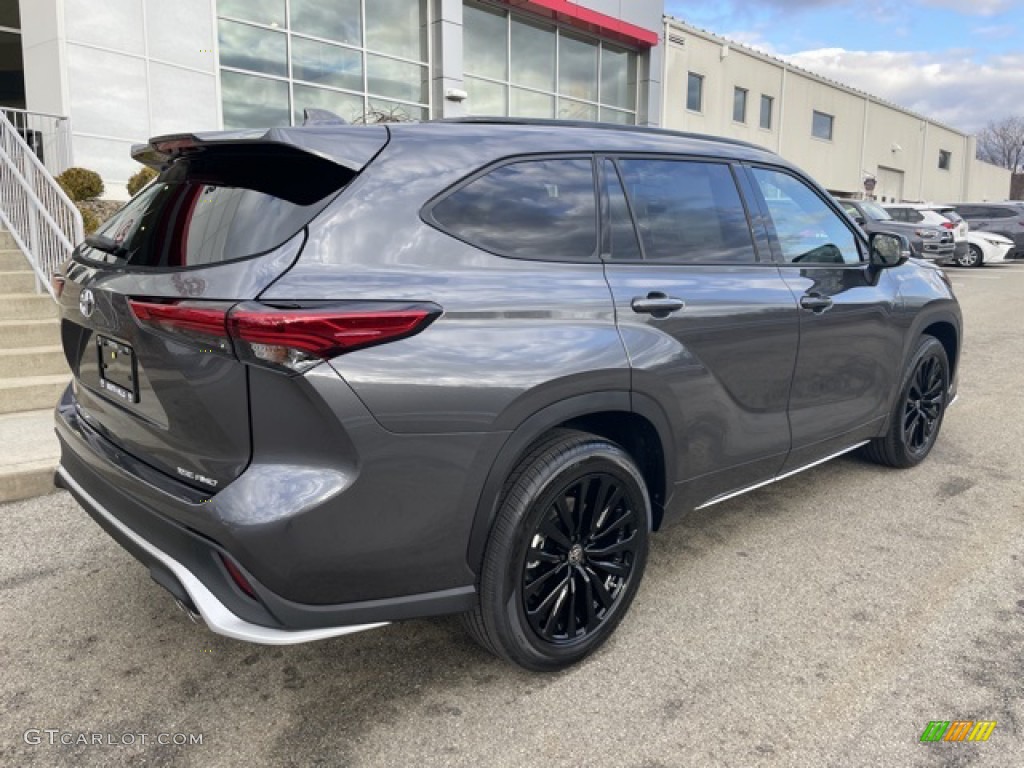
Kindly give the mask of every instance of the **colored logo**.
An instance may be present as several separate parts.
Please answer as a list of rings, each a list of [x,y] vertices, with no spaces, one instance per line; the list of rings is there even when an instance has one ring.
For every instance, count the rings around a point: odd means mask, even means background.
[[[930,721],[920,737],[920,742],[936,742],[940,741],[957,742],[967,741],[976,742],[987,741],[997,725],[997,721]]]

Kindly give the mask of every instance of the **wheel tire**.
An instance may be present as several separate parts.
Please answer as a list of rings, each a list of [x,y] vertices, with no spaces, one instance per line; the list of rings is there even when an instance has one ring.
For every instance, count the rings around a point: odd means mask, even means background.
[[[560,429],[534,447],[509,476],[485,552],[477,607],[463,617],[471,636],[486,649],[507,660],[533,671],[554,671],[578,662],[605,642],[626,613],[638,589],[646,563],[651,519],[649,498],[643,478],[630,456],[619,446],[595,435]]]
[[[899,396],[890,415],[888,429],[884,436],[873,440],[862,449],[862,453],[873,462],[896,468],[909,468],[917,465],[929,454],[939,433],[947,404],[950,374],[948,357],[942,344],[932,336],[922,336],[905,371]]]
[[[959,266],[966,267],[979,267],[983,266],[984,260],[984,256],[980,247],[974,244],[970,244],[967,253],[957,262]]]

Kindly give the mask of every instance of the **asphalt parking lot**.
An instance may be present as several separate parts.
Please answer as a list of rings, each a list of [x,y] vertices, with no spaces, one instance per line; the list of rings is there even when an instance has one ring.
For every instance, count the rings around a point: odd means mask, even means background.
[[[951,271],[967,323],[959,402],[951,409],[932,457],[918,469],[896,473],[847,457],[692,516],[655,537],[648,571],[632,611],[607,647],[576,668],[550,677],[521,672],[476,649],[453,619],[413,622],[306,646],[267,648],[224,639],[190,623],[145,571],[86,516],[65,492],[0,507],[0,765],[295,766],[614,766],[628,768],[679,766],[1024,766],[1024,268],[1024,263]],[[931,720],[997,720],[986,743],[920,743],[920,735]]]

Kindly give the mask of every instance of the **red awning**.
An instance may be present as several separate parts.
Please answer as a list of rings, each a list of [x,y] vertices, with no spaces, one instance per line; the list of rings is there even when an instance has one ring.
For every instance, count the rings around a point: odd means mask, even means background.
[[[604,38],[621,42],[633,47],[652,47],[657,45],[659,36],[657,31],[649,30],[599,12],[584,7],[570,0],[502,0],[507,4],[535,14],[567,23],[594,33]]]

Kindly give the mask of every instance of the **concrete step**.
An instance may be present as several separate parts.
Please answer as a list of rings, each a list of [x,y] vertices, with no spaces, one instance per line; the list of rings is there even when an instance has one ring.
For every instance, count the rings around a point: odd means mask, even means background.
[[[57,307],[50,294],[20,293],[18,294],[8,294],[0,298],[0,320],[37,320],[57,317]]]
[[[34,272],[29,269],[18,271],[0,271],[0,295],[8,294],[27,293],[31,293],[36,292],[36,276]]]
[[[61,345],[47,346],[23,347],[12,349],[4,348],[0,337],[0,379],[7,378],[16,378],[29,375],[36,376],[70,373]]]
[[[54,319],[32,320],[16,320],[0,320],[0,349],[15,349],[27,347],[50,346],[61,345],[59,322]]]
[[[59,445],[53,430],[53,411],[49,408],[38,410],[0,415],[0,503],[43,495],[54,491],[53,475],[59,459]]]
[[[0,231],[0,250],[18,249],[16,243],[12,235],[5,228]]]
[[[10,271],[15,270],[30,269],[29,262],[23,253],[19,249],[13,248],[8,249],[0,249],[0,271]]]
[[[71,378],[71,373],[11,378],[0,378],[0,415],[32,410],[51,408],[55,406]]]

